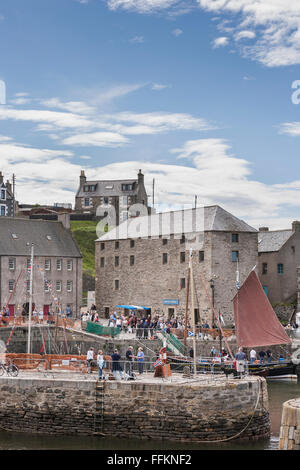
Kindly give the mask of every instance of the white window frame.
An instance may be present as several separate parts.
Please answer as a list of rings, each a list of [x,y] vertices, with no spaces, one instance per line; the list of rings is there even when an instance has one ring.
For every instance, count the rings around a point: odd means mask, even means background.
[[[57,280],[56,283],[56,292],[62,292],[62,282],[61,280]]]
[[[45,271],[51,271],[51,259],[45,259]]]
[[[67,262],[67,271],[73,271],[73,261],[72,259],[68,259]]]
[[[72,292],[73,290],[73,281],[71,280],[67,280],[67,292]]]

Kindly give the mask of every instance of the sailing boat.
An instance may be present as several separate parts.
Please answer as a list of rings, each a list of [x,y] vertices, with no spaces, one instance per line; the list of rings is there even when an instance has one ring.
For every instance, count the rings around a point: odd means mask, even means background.
[[[237,339],[238,346],[246,348],[264,348],[270,346],[291,344],[291,340],[288,336],[284,328],[279,321],[263,289],[255,270],[253,269],[243,284],[238,290],[233,300],[235,324],[235,332]],[[291,360],[280,360],[264,364],[249,364],[249,374],[255,374],[264,375],[268,377],[277,377],[286,376],[295,374],[296,364]]]

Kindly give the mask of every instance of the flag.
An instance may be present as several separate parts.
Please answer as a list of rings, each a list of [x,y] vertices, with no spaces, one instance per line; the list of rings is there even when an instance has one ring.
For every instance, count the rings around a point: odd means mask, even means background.
[[[160,358],[158,359],[157,359],[153,365],[155,368],[163,364],[162,363],[162,362]]]
[[[194,336],[194,333],[190,331],[188,332],[188,336]]]

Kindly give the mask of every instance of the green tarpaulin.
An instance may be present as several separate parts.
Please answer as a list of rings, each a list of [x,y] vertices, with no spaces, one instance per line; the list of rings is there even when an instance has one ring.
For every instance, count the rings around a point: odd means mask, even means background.
[[[88,321],[87,324],[86,328],[86,332],[87,332],[103,336],[109,336],[113,337],[118,335],[119,334],[120,334],[120,328],[102,326],[102,325]]]

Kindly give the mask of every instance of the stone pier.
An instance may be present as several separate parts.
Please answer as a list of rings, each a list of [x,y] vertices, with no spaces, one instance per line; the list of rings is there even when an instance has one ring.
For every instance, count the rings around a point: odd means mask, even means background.
[[[152,374],[146,374],[135,381],[97,381],[96,374],[89,377],[64,373],[46,376],[42,374],[22,372],[18,378],[0,377],[0,429],[20,432],[67,435],[95,435],[139,439],[161,439],[194,442],[224,441],[234,439],[255,439],[270,436],[267,387],[265,379],[252,376],[240,379],[201,375],[196,378],[184,378],[179,374],[173,374],[171,379],[154,378]]]
[[[296,398],[288,401],[283,404],[281,423],[280,431],[279,446],[279,450],[300,450],[300,398]]]

